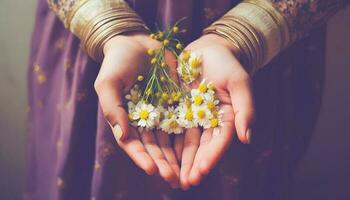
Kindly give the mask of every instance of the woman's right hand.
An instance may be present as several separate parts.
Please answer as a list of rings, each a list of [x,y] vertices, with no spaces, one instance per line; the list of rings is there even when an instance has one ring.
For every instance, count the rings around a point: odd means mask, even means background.
[[[112,127],[114,134],[119,145],[129,156],[136,164],[148,174],[153,174],[157,173],[174,188],[179,187],[179,178],[180,168],[170,141],[169,134],[148,132],[139,133],[137,129],[129,125],[128,120],[128,114],[125,106],[124,97],[129,91],[135,83],[138,75],[147,73],[150,68],[150,57],[147,53],[148,49],[158,49],[161,45],[159,41],[151,39],[145,34],[132,34],[130,35],[124,35],[116,36],[108,41],[104,47],[104,59],[98,75],[95,82],[95,89],[98,95],[100,104],[105,118]],[[169,66],[176,67],[176,59],[169,51],[166,55],[166,61]]]

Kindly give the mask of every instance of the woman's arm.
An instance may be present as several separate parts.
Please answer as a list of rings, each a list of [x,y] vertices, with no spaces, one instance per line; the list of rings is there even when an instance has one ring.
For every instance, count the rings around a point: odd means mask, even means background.
[[[312,29],[325,22],[333,14],[340,9],[346,6],[350,1],[346,0],[245,0],[232,9],[220,19],[204,30],[205,34],[213,33],[230,40],[234,47],[235,54],[246,68],[252,73],[266,64],[281,51],[297,40],[308,34]]]

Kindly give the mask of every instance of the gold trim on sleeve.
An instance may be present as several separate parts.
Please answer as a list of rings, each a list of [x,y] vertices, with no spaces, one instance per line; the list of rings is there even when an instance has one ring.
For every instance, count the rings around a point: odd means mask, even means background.
[[[273,7],[269,1],[263,0],[245,0],[232,9],[220,19],[204,30],[204,34],[208,34],[210,33],[219,35],[229,40],[236,49],[236,55],[249,72],[254,73],[260,68],[267,64],[274,57],[281,51],[289,45],[290,41],[290,37],[288,25],[281,14]]]
[[[83,47],[89,55],[96,61],[101,62],[103,58],[103,46],[108,40],[117,35],[129,32],[148,32],[148,29],[143,21],[128,5],[125,1],[121,0],[82,0],[78,2],[71,8],[66,20],[67,26],[73,34],[80,38]]]

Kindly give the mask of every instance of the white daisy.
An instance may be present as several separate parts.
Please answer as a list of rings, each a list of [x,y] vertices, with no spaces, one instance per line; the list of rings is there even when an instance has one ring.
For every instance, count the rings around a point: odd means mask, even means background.
[[[178,122],[177,118],[177,114],[176,110],[172,107],[169,107],[164,113],[164,118],[160,123],[160,128],[161,130],[170,134],[173,133],[178,134],[182,133],[182,128]]]
[[[194,120],[197,124],[203,127],[205,127],[210,123],[210,119],[211,119],[213,115],[211,111],[209,110],[207,106],[203,105],[200,106],[192,105],[192,108]]]
[[[197,126],[197,125],[194,121],[193,110],[192,112],[191,106],[186,105],[185,101],[179,104],[180,105],[176,108],[178,115],[178,121],[181,126],[185,128],[192,128]]]
[[[157,117],[159,117],[159,114],[153,105],[144,103],[145,102],[138,102],[135,107],[135,111],[133,112],[132,116],[134,120],[138,120],[137,124],[138,126],[150,129],[154,127],[156,125]]]

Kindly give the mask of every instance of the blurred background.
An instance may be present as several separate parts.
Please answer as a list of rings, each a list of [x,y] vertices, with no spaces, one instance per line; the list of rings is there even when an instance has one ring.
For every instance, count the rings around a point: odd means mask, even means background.
[[[350,200],[350,86],[350,6],[340,12],[329,21],[327,36],[326,77],[323,105],[311,144],[300,166],[295,178],[295,182],[292,188],[293,192],[293,199],[298,200]],[[9,200],[22,199],[22,192],[24,185],[25,148],[26,112],[26,76],[28,53],[36,3],[36,0],[21,1],[17,0],[0,0],[0,7],[0,199]]]

